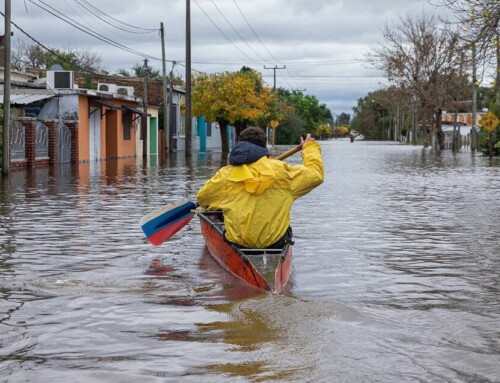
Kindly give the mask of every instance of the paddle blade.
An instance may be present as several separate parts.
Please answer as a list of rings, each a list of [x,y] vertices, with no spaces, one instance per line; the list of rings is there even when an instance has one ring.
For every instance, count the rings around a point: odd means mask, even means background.
[[[196,209],[196,205],[192,202],[188,200],[182,200],[165,205],[142,217],[140,221],[141,227],[149,242],[155,246],[159,245],[166,241],[186,225],[187,225],[194,215],[193,209]]]

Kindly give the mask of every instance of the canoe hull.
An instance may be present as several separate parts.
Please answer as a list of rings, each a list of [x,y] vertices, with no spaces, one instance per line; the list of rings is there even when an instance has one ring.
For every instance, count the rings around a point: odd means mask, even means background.
[[[241,249],[231,243],[225,241],[223,234],[224,229],[222,221],[222,214],[219,212],[203,212],[199,214],[202,232],[205,242],[210,254],[217,262],[234,275],[254,287],[263,290],[269,291],[275,294],[280,294],[283,290],[287,283],[291,274],[292,266],[292,247],[287,244],[283,249],[261,249],[257,250],[247,249]]]

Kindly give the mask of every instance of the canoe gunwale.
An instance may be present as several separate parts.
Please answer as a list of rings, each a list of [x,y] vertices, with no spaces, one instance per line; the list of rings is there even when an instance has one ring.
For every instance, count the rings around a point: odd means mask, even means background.
[[[273,292],[275,294],[280,294],[283,288],[288,281],[291,271],[291,267],[292,247],[287,243],[282,249],[254,249],[240,248],[233,243],[227,241],[224,237],[224,229],[222,212],[218,211],[205,211],[198,213],[200,220],[203,235],[210,254],[219,264],[238,278],[259,289]],[[276,263],[276,268],[265,274],[266,279],[257,266],[252,262],[251,258],[255,256],[270,259]],[[212,219],[213,216],[219,217],[219,220]]]

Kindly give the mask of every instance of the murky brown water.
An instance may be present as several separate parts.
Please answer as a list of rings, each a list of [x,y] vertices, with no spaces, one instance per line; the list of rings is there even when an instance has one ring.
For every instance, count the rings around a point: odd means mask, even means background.
[[[188,164],[182,156],[170,159],[166,165],[143,166],[130,159],[96,165],[12,173],[9,181],[3,181],[0,202],[0,382],[466,382],[500,382],[500,162],[467,153],[438,155],[420,148],[378,143],[337,141],[323,143],[326,183],[295,204],[292,217],[295,236],[293,281],[286,296],[253,295],[217,265],[205,251],[197,219],[161,247],[154,248],[145,241],[138,222],[141,216],[165,203],[187,197],[193,200],[198,188],[223,162],[218,154],[196,157]]]

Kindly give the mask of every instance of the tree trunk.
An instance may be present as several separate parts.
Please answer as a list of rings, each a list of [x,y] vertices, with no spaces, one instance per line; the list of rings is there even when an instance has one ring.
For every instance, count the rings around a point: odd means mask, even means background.
[[[439,107],[436,113],[436,118],[435,125],[436,137],[438,145],[439,150],[444,150],[445,146],[444,133],[442,129],[442,109],[440,108]]]
[[[236,121],[234,125],[235,127],[235,136],[238,138],[242,130],[246,129],[245,128],[244,124],[240,121]]]
[[[227,131],[228,121],[222,120],[224,121],[218,121],[220,129],[222,147],[222,151],[223,155],[225,155],[229,154],[229,149],[228,136]]]

